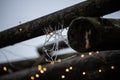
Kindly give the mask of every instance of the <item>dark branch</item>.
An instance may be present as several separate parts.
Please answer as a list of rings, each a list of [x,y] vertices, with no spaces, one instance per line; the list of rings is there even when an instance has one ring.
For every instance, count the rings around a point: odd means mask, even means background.
[[[63,24],[65,26],[63,27],[68,27],[71,21],[76,18],[80,16],[84,16],[99,17],[116,11],[120,10],[119,1],[120,0],[89,0],[84,2],[83,2],[72,6],[56,12],[42,17],[34,20],[17,26],[7,30],[0,32],[0,48],[6,47],[7,46],[12,45],[16,43],[30,39],[35,37],[40,36],[45,34],[43,30],[44,28],[48,28],[48,26],[52,26],[53,30],[57,29],[54,27],[59,26],[61,25],[59,24]]]
[[[53,65],[49,64],[44,65],[42,66],[47,68],[47,72],[43,73],[45,74],[40,74],[40,78],[36,80],[61,80],[61,75],[66,75],[65,80],[81,80],[79,79],[86,80],[120,80],[120,75],[119,77],[120,71],[120,50],[115,50],[117,51],[105,51],[98,53],[100,54],[92,53],[94,54],[90,56],[87,54],[86,53],[84,58],[81,58],[79,54],[78,56],[72,58],[65,61],[60,62],[62,63],[57,63]],[[28,69],[18,72],[8,75],[7,75],[0,77],[0,80],[26,80],[30,79],[31,74],[32,75],[36,75],[34,74],[39,73],[41,72],[37,71],[37,67],[33,67],[35,68]],[[65,69],[70,67],[71,65],[73,68],[74,69],[69,72],[70,73],[65,72]],[[114,69],[111,69],[111,66],[114,66]],[[86,72],[86,74],[84,75],[81,73]],[[100,72],[99,73],[99,68],[102,71]]]
[[[74,49],[79,52],[83,52],[98,51],[111,50],[115,50],[120,49],[120,36],[119,38],[120,32],[120,19],[108,19],[94,18],[80,17],[82,18],[75,19],[70,26],[69,30],[68,31],[68,39],[70,46]]]

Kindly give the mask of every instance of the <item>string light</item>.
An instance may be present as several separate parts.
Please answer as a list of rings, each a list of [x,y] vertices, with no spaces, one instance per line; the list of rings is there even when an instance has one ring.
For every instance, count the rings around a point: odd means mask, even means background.
[[[42,70],[40,70],[40,73],[43,74],[45,72]]]
[[[66,72],[69,72],[69,69],[67,67]]]
[[[86,75],[86,72],[81,73],[84,75]]]
[[[31,76],[31,80],[34,80],[35,79],[34,76]]]
[[[4,71],[7,71],[7,67],[5,65],[3,68]]]
[[[42,71],[42,66],[40,65],[38,65],[38,69],[43,75],[44,71],[47,71],[47,68],[44,67]],[[32,79],[30,80],[34,80],[36,76],[36,78],[38,78],[41,76],[38,74],[36,74],[35,77],[33,76],[29,77]],[[66,68],[65,70],[66,72],[70,72],[68,71],[73,69],[72,65],[71,67],[68,68],[70,69]],[[5,65],[3,68],[4,71],[7,71],[7,67]],[[83,54],[81,54],[81,58],[84,58],[86,56]],[[50,64],[52,64],[52,65],[56,63],[53,61],[51,61]],[[61,75],[61,78],[64,79],[65,77],[65,75]],[[115,66],[111,66],[111,69],[115,69]],[[90,52],[89,51],[89,55],[92,55],[94,53]],[[63,60],[59,59],[58,58],[58,62],[61,62]],[[82,72],[83,75],[86,75],[86,72]],[[97,71],[102,72],[102,70],[100,69]],[[22,28],[20,28],[19,31],[22,31]],[[99,51],[96,51],[97,54],[99,54]],[[52,31],[50,34],[51,35],[53,35]]]
[[[111,66],[111,69],[115,69],[115,66]]]
[[[90,57],[92,54],[92,52],[89,52]]]
[[[52,65],[56,63],[53,61],[51,61],[50,64],[52,64]]]
[[[19,30],[21,33],[22,29],[22,28],[20,28]]]
[[[99,51],[96,51],[97,54],[99,54]]]
[[[59,59],[58,58],[58,62],[61,62],[63,60]]]
[[[99,68],[99,72],[102,72],[101,68],[100,70]]]
[[[64,79],[65,77],[65,75],[62,75],[61,78]]]
[[[39,74],[34,75],[37,77],[35,78],[39,78]]]
[[[52,37],[53,33],[53,32],[51,32],[50,34]]]
[[[38,69],[39,71],[42,70],[42,66],[40,65],[38,65]]]
[[[44,66],[43,71],[47,71],[47,67],[46,69]]]
[[[85,55],[83,54],[81,54],[81,58],[84,58]]]
[[[72,66],[68,68],[71,70],[74,68]]]

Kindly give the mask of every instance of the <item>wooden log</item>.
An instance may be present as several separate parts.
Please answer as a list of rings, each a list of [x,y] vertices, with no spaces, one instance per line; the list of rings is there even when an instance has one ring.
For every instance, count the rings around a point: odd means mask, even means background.
[[[69,59],[65,61],[63,61],[60,63],[50,64],[42,65],[42,66],[47,68],[47,71],[43,74],[40,73],[37,69],[37,67],[36,67],[29,69],[28,69],[18,72],[8,75],[7,75],[0,77],[0,80],[29,80],[31,75],[35,77],[36,72],[37,73],[41,76],[39,78],[35,78],[35,80],[61,80],[61,76],[63,75],[65,76],[65,80],[81,80],[79,79],[86,80],[120,80],[120,75],[119,77],[120,71],[120,50],[115,50],[113,51],[104,51],[97,53],[92,53],[92,55],[88,55],[88,53],[86,53],[84,57],[80,57],[80,55],[77,56],[72,58],[73,59]],[[66,72],[66,69],[69,69],[70,71],[68,72]],[[72,67],[72,69],[70,70],[69,68]]]
[[[3,63],[0,64],[0,76],[7,75],[5,74],[10,74],[14,72],[20,71],[25,69],[30,68],[33,66],[33,67],[38,65],[39,64],[46,64],[47,62],[40,59],[44,59],[40,57],[39,58],[31,59],[24,60],[20,61],[11,62]],[[7,71],[5,71],[4,72],[3,67],[7,67]]]
[[[12,62],[2,63],[0,64],[0,68],[4,66],[6,66],[10,67],[11,66],[12,68],[12,65],[14,69],[15,67],[20,69],[32,67],[30,66],[39,60],[39,58],[34,58],[36,59],[30,59],[18,61]]]
[[[26,60],[24,61],[19,61],[6,63],[1,63],[0,66],[0,76],[7,75],[5,74],[10,74],[17,71],[21,71],[19,70],[30,68],[31,66],[32,65],[36,62],[32,60]],[[4,72],[3,67],[7,67],[7,71],[5,71]]]
[[[109,19],[97,18],[81,17],[76,19],[72,22],[68,31],[68,39],[70,46],[74,49],[79,52],[83,52],[98,51],[111,50],[115,50],[120,49],[120,36],[119,38],[120,32],[120,19]]]
[[[29,68],[32,66],[35,66],[39,64],[45,64],[47,62],[42,62],[40,61],[40,57],[37,57],[39,58],[29,59],[18,61],[10,62],[2,63],[0,64],[0,68],[2,68],[4,66],[10,67],[16,70],[16,71]],[[38,64],[34,64],[38,62],[39,62]]]
[[[39,64],[43,65],[48,63],[50,63],[46,61],[46,56],[42,55],[40,57],[33,59],[24,60],[20,61],[11,62],[7,63],[9,62],[5,63],[1,63],[0,66],[0,76],[8,74],[19,71],[33,67],[37,66]],[[58,59],[56,60],[64,60],[69,58],[77,54],[73,53],[70,52],[69,54],[62,54],[57,56]],[[5,65],[8,69],[5,73],[3,69],[3,68]],[[53,58],[55,57],[54,55]]]
[[[0,32],[0,48],[6,47],[7,46],[12,45],[16,43],[30,39],[36,37],[40,36],[44,34],[45,34],[44,31],[45,28],[49,28],[49,26],[52,26],[54,32],[55,29],[60,29],[60,27],[58,28],[56,28],[56,26],[60,26],[61,23],[62,25],[63,23],[64,27],[68,27],[68,26],[72,20],[80,16],[84,16],[99,17],[116,11],[120,10],[119,1],[120,0],[88,0],[83,2],[72,6],[56,12],[50,14],[28,22],[17,26],[7,30]]]

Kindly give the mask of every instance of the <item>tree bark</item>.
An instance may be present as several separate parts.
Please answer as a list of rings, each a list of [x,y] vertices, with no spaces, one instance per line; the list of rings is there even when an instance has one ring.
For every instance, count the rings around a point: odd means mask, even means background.
[[[120,32],[120,19],[111,19],[97,18],[81,17],[76,19],[72,22],[68,31],[68,39],[70,46],[74,49],[79,52],[83,52],[98,51],[111,50],[115,50],[120,49],[120,36],[119,38]]]
[[[1,73],[0,71],[0,76],[1,76],[11,73],[19,71],[33,67],[35,67],[39,64],[43,65],[48,63],[50,63],[46,61],[46,56],[42,55],[40,57],[33,59],[25,60],[21,61],[17,61],[13,62],[5,63],[0,64],[0,69]],[[62,54],[57,56],[57,60],[62,59],[60,60],[64,60],[74,56],[75,55],[77,54],[75,53],[70,53],[68,54]],[[5,72],[3,71],[3,67],[5,66],[9,69]],[[53,58],[55,57],[54,55]]]
[[[17,26],[7,30],[0,32],[0,48],[6,47],[7,46],[12,45],[16,43],[30,39],[45,34],[44,31],[45,28],[50,28],[47,26],[52,26],[53,32],[56,28],[57,27],[61,25],[59,24],[63,24],[65,26],[63,27],[68,27],[71,21],[76,18],[80,16],[84,16],[99,17],[116,11],[120,10],[119,1],[120,0],[87,0],[87,1],[80,3],[64,9],[56,12],[39,18]],[[59,28],[61,27],[57,28],[57,29],[61,29]]]
[[[88,55],[88,53],[85,54],[85,57],[81,58],[80,55],[76,56],[71,59],[66,60],[61,62],[62,63],[55,63],[54,65],[48,64],[42,66],[47,68],[47,71],[43,74],[40,73],[37,69],[37,67],[31,68],[32,69],[27,69],[22,71],[7,75],[0,77],[0,80],[27,80],[31,78],[29,77],[36,74],[36,73],[40,74],[40,78],[36,79],[37,80],[61,80],[61,75],[65,75],[65,80],[81,80],[79,79],[86,80],[120,80],[120,75],[119,77],[120,71],[120,50],[116,50],[112,51],[104,51],[97,53],[93,52],[93,54],[92,55]],[[70,67],[71,66],[72,66],[72,70],[69,71],[71,72],[65,72],[65,69]],[[87,74],[83,75],[83,73],[84,72]]]

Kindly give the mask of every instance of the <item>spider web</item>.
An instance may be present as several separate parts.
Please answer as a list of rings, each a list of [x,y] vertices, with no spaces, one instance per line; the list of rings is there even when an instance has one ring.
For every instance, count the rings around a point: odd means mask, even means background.
[[[45,60],[48,61],[53,61],[57,62],[57,59],[59,58],[57,58],[59,54],[58,55],[59,47],[59,43],[60,41],[64,41],[65,44],[69,47],[68,41],[67,38],[67,33],[66,35],[67,31],[66,33],[67,29],[68,28],[63,28],[63,26],[64,25],[60,24],[61,29],[59,30],[58,31],[59,27],[56,27],[54,31],[53,28],[50,26],[46,28],[44,28],[44,32],[46,35],[45,34],[46,38],[45,36],[45,41],[43,45],[42,50],[43,50],[45,55],[47,55],[45,56],[49,58]],[[47,45],[51,44],[52,42],[52,46],[51,47],[47,47]]]

